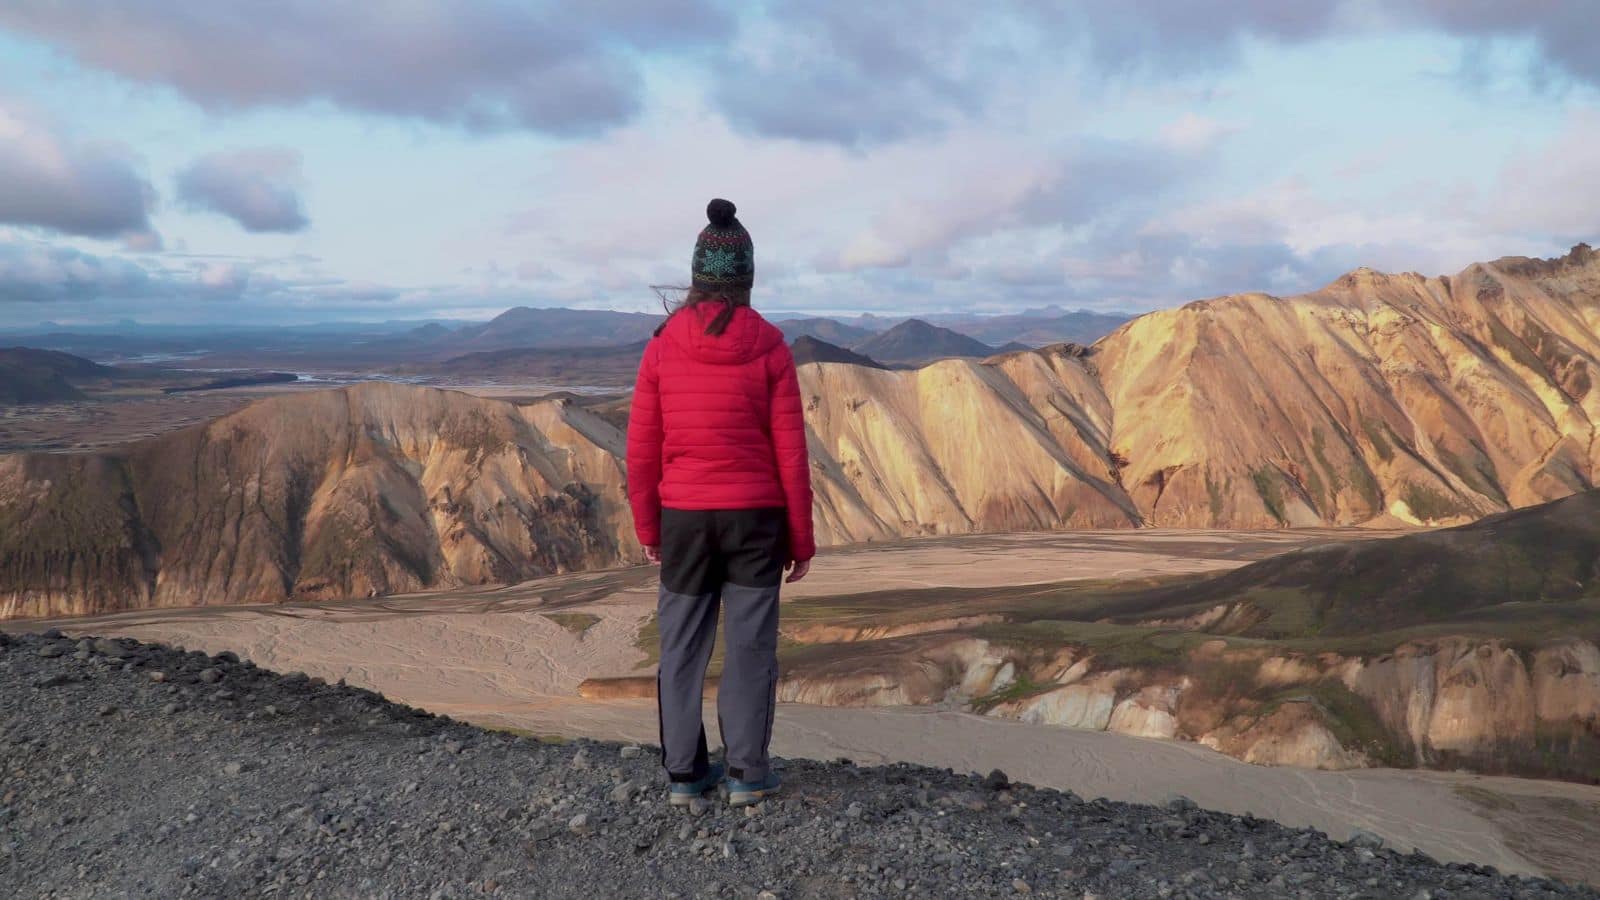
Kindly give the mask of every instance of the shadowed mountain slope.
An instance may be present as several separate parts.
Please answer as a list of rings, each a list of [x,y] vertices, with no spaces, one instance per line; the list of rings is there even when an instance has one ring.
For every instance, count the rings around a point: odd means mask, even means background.
[[[993,354],[993,348],[963,334],[916,319],[910,319],[853,346],[855,351],[879,361],[891,363],[921,363],[942,358],[959,357],[984,357]]]
[[[1600,639],[1600,491],[1593,490],[1549,503],[1492,516],[1468,525],[1383,540],[1334,544],[1296,550],[1193,584],[1137,593],[1100,612],[1120,618],[1173,617],[1228,606],[1209,631],[1263,638],[1335,638],[1409,629],[1462,629],[1531,637],[1581,636]]]
[[[793,340],[791,348],[796,363],[800,365],[817,362],[841,363],[879,369],[884,367],[870,358],[819,338],[803,335]]]
[[[76,383],[88,380],[102,380],[115,376],[116,370],[81,357],[62,352],[21,347],[0,348],[0,405],[42,403],[83,399]]]

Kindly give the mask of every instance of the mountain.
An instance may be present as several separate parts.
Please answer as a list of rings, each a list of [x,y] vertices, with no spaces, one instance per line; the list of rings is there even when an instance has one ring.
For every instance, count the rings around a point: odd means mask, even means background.
[[[854,351],[883,362],[911,364],[952,357],[984,357],[993,354],[993,348],[957,332],[916,319],[910,319],[853,346]]]
[[[583,384],[616,387],[631,387],[645,346],[644,340],[629,345],[592,347],[520,348],[474,352],[450,358],[441,363],[420,367],[421,371],[438,374],[502,378],[515,377],[546,379],[568,385]]]
[[[118,609],[367,596],[432,587],[518,580],[540,574],[608,566],[639,558],[622,497],[622,434],[615,426],[569,402],[554,399],[522,407],[459,393],[375,382],[344,389],[275,396],[208,423],[142,442],[124,451],[77,455],[23,454],[0,456],[0,617],[79,614]]]
[[[451,346],[459,352],[523,347],[540,348],[613,346],[644,341],[651,336],[664,317],[658,315],[600,310],[516,307],[507,310],[487,323],[464,326],[456,332]]]
[[[1600,255],[1581,245],[1559,260],[1502,259],[1441,278],[1357,271],[1320,290],[1288,299],[1256,294],[1218,298],[1140,317],[1090,347],[1065,345],[893,371],[834,362],[802,364],[820,543],[839,544],[935,534],[1139,526],[1258,528],[1291,525],[1456,524],[1590,490],[1600,469]],[[365,384],[348,390],[273,397],[215,422],[109,456],[0,456],[0,584],[6,612],[312,597],[484,582],[625,558],[631,547],[620,484],[620,409],[603,412],[547,400],[524,409],[431,389]],[[548,526],[561,540],[524,537]]]
[[[1351,524],[1379,519],[1440,523],[1459,522],[1592,488],[1600,471],[1600,388],[1600,255],[1581,244],[1559,260],[1506,259],[1470,266],[1455,276],[1430,278],[1358,270],[1313,293],[1286,298],[1246,293],[1144,315],[1098,342],[1085,363],[1094,370],[1100,396],[1116,411],[1110,454],[1121,483],[1151,523],[1165,526]]]
[[[842,363],[870,368],[880,369],[884,367],[870,358],[817,338],[803,335],[793,341],[791,348],[796,364],[802,364],[817,362]]]
[[[996,345],[1015,343],[1033,346],[1061,343],[1089,344],[1105,336],[1130,320],[1131,316],[1124,314],[1095,312],[1084,310],[1068,311],[1054,305],[1013,314],[984,316],[968,314],[928,317],[932,321],[985,343]]]
[[[78,385],[85,381],[106,379],[116,374],[115,369],[97,364],[87,359],[62,352],[21,347],[0,348],[0,405],[47,403],[83,399]]]
[[[860,343],[873,336],[876,332],[842,323],[831,318],[803,318],[801,319],[775,320],[773,324],[777,325],[791,342],[803,337],[809,337],[842,347]]]

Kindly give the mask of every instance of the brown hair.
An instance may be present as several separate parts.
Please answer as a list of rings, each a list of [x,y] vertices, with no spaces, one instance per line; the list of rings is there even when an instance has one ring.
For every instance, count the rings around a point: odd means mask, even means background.
[[[722,335],[738,307],[751,305],[750,287],[729,287],[712,290],[696,286],[686,289],[680,287],[652,286],[668,312],[668,320],[682,310],[708,303],[720,303],[724,306],[705,328],[705,334],[713,336]],[[683,292],[682,300],[674,302],[668,295]],[[666,325],[665,320],[655,331],[655,335],[660,335]]]

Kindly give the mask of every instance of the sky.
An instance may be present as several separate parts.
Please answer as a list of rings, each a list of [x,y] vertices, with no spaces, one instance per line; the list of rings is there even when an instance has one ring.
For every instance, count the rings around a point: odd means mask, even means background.
[[[1600,234],[1600,4],[1581,0],[1336,0],[1287,4],[1277,0],[999,0],[995,2],[630,0],[550,2],[292,0],[271,4],[177,0],[8,0],[0,6],[0,327],[115,322],[255,324],[489,317],[512,305],[656,310],[655,284],[682,284],[708,199],[733,199],[756,244],[758,308],[823,314],[1014,311],[1044,305],[1136,312],[1226,292],[1312,290],[1356,266],[1439,275],[1505,255],[1553,256]]]

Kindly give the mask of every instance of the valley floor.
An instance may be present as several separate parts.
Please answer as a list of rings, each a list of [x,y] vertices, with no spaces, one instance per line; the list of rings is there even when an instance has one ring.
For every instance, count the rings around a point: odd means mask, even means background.
[[[1600,790],[1572,784],[1397,770],[1331,772],[1251,766],[1191,744],[1017,723],[937,707],[846,709],[784,704],[775,729],[776,753],[822,759],[846,757],[862,763],[911,762],[965,772],[1002,768],[1020,781],[1116,800],[1159,804],[1181,794],[1209,809],[1268,817],[1295,827],[1315,827],[1340,840],[1362,829],[1405,851],[1415,847],[1435,857],[1600,883],[1600,865],[1586,849],[1600,842]],[[629,569],[542,579],[510,587],[327,604],[147,611],[54,623],[70,633],[125,636],[216,652],[231,650],[262,665],[367,687],[400,701],[491,727],[541,734],[648,742],[655,740],[655,715],[648,700],[593,701],[577,698],[577,686],[588,678],[643,673],[649,660],[635,642],[654,605],[654,571]],[[1145,530],[1045,535],[1004,535],[924,540],[832,551],[820,559],[813,576],[786,593],[790,599],[822,600],[833,595],[875,590],[996,587],[1056,582],[1063,578],[1110,579],[1196,572],[1230,567],[1306,543],[1374,537],[1373,532],[1283,531],[1254,533]],[[40,631],[53,623],[31,622],[6,626]]]

